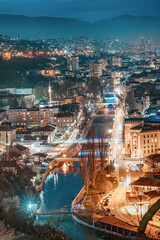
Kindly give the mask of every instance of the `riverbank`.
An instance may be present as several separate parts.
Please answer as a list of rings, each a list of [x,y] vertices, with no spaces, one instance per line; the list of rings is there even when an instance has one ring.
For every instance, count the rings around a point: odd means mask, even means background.
[[[92,210],[88,205],[87,208],[85,202],[84,204],[85,194],[85,187],[83,187],[72,202],[73,219],[79,224],[83,226],[105,234],[108,236],[112,236],[116,238],[132,239],[136,239],[137,233],[137,229],[136,227],[129,224],[118,219],[110,214],[109,212],[107,215],[105,209],[102,213]],[[113,189],[109,191],[104,193],[101,197],[100,202],[104,201],[105,198],[110,195],[110,193],[114,191]],[[109,222],[102,225],[103,221]],[[114,190],[116,187],[115,185]]]
[[[83,226],[98,232],[100,232],[106,235],[107,236],[111,237],[112,240],[121,239],[121,240],[124,239],[129,239],[136,240],[141,239],[136,237],[138,236],[125,236],[117,232],[109,231],[109,230],[98,227],[95,226],[94,222],[93,220],[93,224],[90,224],[82,220],[77,216],[73,214],[72,216],[74,220],[75,221],[79,224]],[[145,238],[140,238],[143,239]]]
[[[141,239],[145,239],[143,238],[138,238],[137,233],[137,228],[134,226],[128,224],[114,217],[110,216],[105,217],[93,215],[93,217],[92,218],[86,217],[82,214],[83,215],[79,215],[79,211],[77,214],[77,210],[75,210],[76,205],[75,207],[74,203],[78,201],[76,201],[74,199],[72,206],[73,212],[72,216],[74,220],[75,221],[79,224],[83,226],[98,232],[100,232],[106,235],[106,236],[110,236],[113,239],[136,239],[134,240]],[[106,223],[104,223],[104,221],[109,221]],[[80,205],[78,202],[77,205]]]
[[[110,193],[118,186],[118,182],[117,184],[115,184],[117,181],[111,174],[109,178],[105,176],[109,176],[107,172],[106,173],[103,167],[102,167],[101,171],[97,170],[95,182],[96,184],[93,189],[88,186],[87,189],[87,196],[85,193],[85,187],[83,187],[76,197],[72,203],[73,217],[73,218],[77,223],[90,229],[94,229],[95,230],[117,238],[121,238],[125,237],[126,239],[130,239],[129,235],[132,234],[132,235],[136,235],[137,230],[135,227],[116,218],[109,213],[107,213],[107,208],[104,208],[104,203],[106,207],[108,204],[109,198],[111,194]],[[101,219],[104,218],[107,222],[107,218],[111,218],[114,224],[114,222],[118,222],[118,224],[122,225],[126,225],[126,229],[117,225],[112,224],[110,225],[109,223],[103,227],[98,227],[98,224],[101,224]],[[101,201],[103,206],[100,205]],[[106,226],[110,226],[108,228],[108,230]],[[102,208],[102,211],[99,209]],[[136,239],[135,237],[132,239]],[[92,203],[93,200],[93,205]],[[94,205],[94,210],[93,208]]]
[[[75,144],[69,144],[69,146],[63,150],[62,148],[61,153],[56,157],[60,157],[66,155],[68,157],[74,158],[81,150],[82,148],[82,144],[77,143]],[[53,160],[49,165],[49,166],[44,174],[44,175],[41,182],[39,187],[37,188],[37,192],[38,192],[42,191],[44,183],[45,183],[47,177],[50,173],[51,172],[58,166],[55,160]],[[80,139],[82,138],[86,138],[93,122],[93,118],[89,118],[82,130],[80,135]],[[78,138],[77,141],[78,143]],[[67,141],[66,142],[67,144]]]
[[[63,167],[60,168],[60,171],[53,171],[46,179],[43,189],[40,193],[38,199],[41,204],[41,209],[40,207],[39,212],[43,213],[55,211],[64,211],[64,209],[70,212],[72,203],[75,198],[78,194],[81,195],[81,190],[83,187],[81,172],[80,167],[78,162],[74,162],[69,171],[69,169],[63,173]],[[56,219],[62,219],[62,223],[60,227],[70,237],[75,240],[85,239],[86,240],[92,240],[103,239],[103,234],[96,232],[92,229],[84,227],[76,222],[72,217],[72,215],[68,215],[64,214],[66,215],[55,216]],[[108,130],[112,128],[113,118],[107,116],[100,121],[99,117],[95,119],[93,123],[90,121],[89,129],[95,129],[96,137],[98,137],[99,130],[105,133],[106,137],[108,134]],[[38,221],[42,224],[50,220],[54,216],[38,216]],[[73,172],[71,169],[75,169]],[[87,138],[88,133],[86,133]],[[82,193],[83,196],[83,190]]]

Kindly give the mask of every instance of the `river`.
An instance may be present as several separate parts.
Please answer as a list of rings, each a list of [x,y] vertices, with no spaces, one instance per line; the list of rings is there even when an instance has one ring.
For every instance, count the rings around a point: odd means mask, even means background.
[[[71,210],[71,204],[74,199],[83,186],[80,173],[79,165],[78,163],[74,163],[73,167],[67,168],[61,168],[58,172],[54,172],[52,175],[48,176],[44,185],[43,190],[40,195],[39,200],[41,205],[40,212],[47,212],[55,210],[64,209]],[[72,215],[56,215],[52,216],[38,216],[38,223],[44,223],[49,222],[54,224],[58,224],[60,229],[61,229],[70,237],[75,240],[94,240],[103,239],[94,231],[89,229],[78,224],[73,220]],[[105,137],[108,137],[108,130],[112,128],[113,124],[113,119],[110,117],[106,118],[100,118],[95,120],[92,125],[91,129],[95,128],[95,135],[98,136],[98,132],[101,131],[104,133]]]

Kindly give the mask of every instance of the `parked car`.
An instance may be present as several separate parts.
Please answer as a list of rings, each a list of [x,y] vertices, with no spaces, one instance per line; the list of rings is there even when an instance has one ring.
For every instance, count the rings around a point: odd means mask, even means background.
[[[113,214],[110,215],[113,217],[115,217],[115,215]]]

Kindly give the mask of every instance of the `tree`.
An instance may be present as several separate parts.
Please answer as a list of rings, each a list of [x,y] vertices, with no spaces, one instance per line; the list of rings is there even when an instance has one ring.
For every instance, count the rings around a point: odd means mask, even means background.
[[[157,202],[152,205],[152,206],[143,217],[141,221],[140,220],[140,224],[138,230],[139,235],[142,235],[145,231],[147,225],[150,220],[152,220],[152,218],[155,214],[160,208],[160,198]]]

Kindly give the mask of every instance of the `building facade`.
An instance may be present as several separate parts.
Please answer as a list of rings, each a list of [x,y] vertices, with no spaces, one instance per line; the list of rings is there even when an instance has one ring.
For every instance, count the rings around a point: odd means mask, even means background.
[[[33,89],[31,88],[6,88],[4,89],[0,89],[0,92],[6,92],[17,95],[29,95],[33,94]]]
[[[100,63],[90,63],[90,75],[93,77],[98,78],[102,75],[103,65]]]
[[[59,113],[56,115],[57,119],[57,127],[66,128],[70,127],[77,123],[77,115],[72,113]]]
[[[57,114],[58,109],[56,108],[34,108],[30,109],[9,109],[8,114],[9,121],[13,123],[14,126],[25,126],[30,127],[35,126],[39,126],[51,123],[52,124],[56,123],[55,122],[55,114]]]
[[[34,136],[47,136],[47,141],[48,143],[52,142],[55,136],[55,134],[57,129],[55,125],[49,124],[47,125],[45,125],[40,127],[36,127],[31,130],[31,135]]]
[[[12,143],[16,138],[16,129],[14,127],[2,125],[1,127],[0,125],[0,144],[7,145],[11,145]]]
[[[127,156],[134,158],[142,158],[156,153],[160,147],[160,123],[155,123],[140,121],[140,119],[139,118],[140,123],[138,125],[138,118],[137,121],[132,121],[125,123],[125,152]]]
[[[77,56],[71,56],[69,59],[69,70],[75,73],[79,70],[79,57]]]

